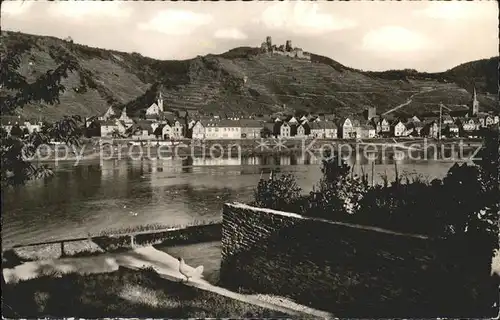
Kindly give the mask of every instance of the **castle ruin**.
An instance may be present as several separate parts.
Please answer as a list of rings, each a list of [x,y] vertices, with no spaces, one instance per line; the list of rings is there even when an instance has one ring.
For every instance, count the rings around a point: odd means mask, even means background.
[[[266,41],[261,44],[261,52],[266,53],[277,54],[292,57],[290,58],[295,58],[308,60],[312,59],[310,53],[304,52],[302,48],[292,46],[292,41],[287,39],[286,43],[278,46],[272,43],[272,39],[270,36],[266,36]]]

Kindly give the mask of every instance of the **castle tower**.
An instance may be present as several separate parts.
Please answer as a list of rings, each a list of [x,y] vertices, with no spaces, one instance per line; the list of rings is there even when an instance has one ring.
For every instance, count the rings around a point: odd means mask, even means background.
[[[164,112],[163,101],[162,93],[160,91],[158,98],[158,102],[157,102],[160,112]]]
[[[272,40],[271,36],[267,36],[266,38],[266,42],[269,48],[271,48],[272,44]]]
[[[469,110],[469,116],[477,116],[477,115],[479,111],[479,102],[477,99],[477,95],[475,86],[474,85],[472,100]]]
[[[290,40],[286,40],[285,51],[287,52],[291,52],[293,48],[292,47],[292,41]]]

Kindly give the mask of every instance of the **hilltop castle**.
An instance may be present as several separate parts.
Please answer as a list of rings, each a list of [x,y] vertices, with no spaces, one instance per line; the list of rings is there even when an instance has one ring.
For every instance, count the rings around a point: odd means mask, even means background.
[[[270,36],[266,36],[266,41],[261,44],[261,51],[264,53],[270,53],[274,54],[285,55],[294,58],[309,60],[311,59],[310,53],[302,51],[302,48],[292,47],[292,40],[287,40],[285,45],[276,46],[272,44],[272,39]]]

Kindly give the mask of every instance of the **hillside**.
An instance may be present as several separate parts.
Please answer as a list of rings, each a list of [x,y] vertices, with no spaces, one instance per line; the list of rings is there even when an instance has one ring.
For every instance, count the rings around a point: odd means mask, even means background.
[[[498,58],[471,62],[442,73],[428,74],[409,71],[366,72],[349,68],[329,58],[311,54],[311,62],[277,55],[260,54],[257,48],[243,47],[237,48],[220,55],[208,55],[180,61],[162,61],[144,57],[137,53],[127,53],[90,47],[55,38],[2,31],[1,51],[12,50],[19,43],[24,44],[25,49],[17,49],[23,60],[18,72],[30,80],[57,66],[63,57],[69,55],[78,63],[78,69],[62,82],[67,90],[62,94],[60,105],[41,107],[35,104],[18,111],[23,116],[43,116],[51,120],[71,113],[86,116],[102,113],[111,105],[127,105],[129,110],[139,113],[152,103],[158,91],[163,93],[166,108],[172,110],[188,110],[207,114],[213,112],[255,114],[284,110],[303,110],[347,115],[360,112],[368,105],[374,105],[380,113],[405,105],[398,110],[410,113],[436,110],[440,101],[453,110],[460,110],[470,101],[471,79],[477,83],[482,110],[499,110],[496,96],[498,79],[496,63]]]

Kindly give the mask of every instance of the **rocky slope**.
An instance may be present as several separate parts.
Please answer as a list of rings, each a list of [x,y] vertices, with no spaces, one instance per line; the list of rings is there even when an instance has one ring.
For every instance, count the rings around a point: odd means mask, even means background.
[[[359,112],[369,105],[376,106],[379,112],[391,110],[401,105],[397,112],[411,113],[437,110],[439,101],[452,110],[461,110],[469,101],[473,83],[477,84],[482,110],[499,110],[496,93],[498,80],[498,57],[471,62],[441,73],[419,73],[413,70],[378,72],[366,72],[346,67],[328,58],[312,54],[311,61],[300,60],[278,55],[260,54],[256,48],[240,47],[220,55],[209,55],[181,61],[162,61],[144,57],[136,53],[127,53],[90,47],[73,43],[56,38],[2,31],[1,51],[10,50],[18,43],[24,44],[27,49],[18,51],[23,60],[18,72],[31,80],[58,65],[65,55],[69,55],[78,62],[78,69],[63,81],[67,90],[61,95],[61,104],[54,106],[30,105],[16,112],[26,117],[42,116],[48,119],[58,118],[66,114],[92,115],[104,112],[111,105],[125,105],[135,113],[139,113],[153,102],[157,93],[161,91],[165,100],[165,108],[172,110],[186,110],[208,114],[212,112],[254,114],[285,110],[289,111],[298,110],[334,113],[338,115],[346,115]]]

